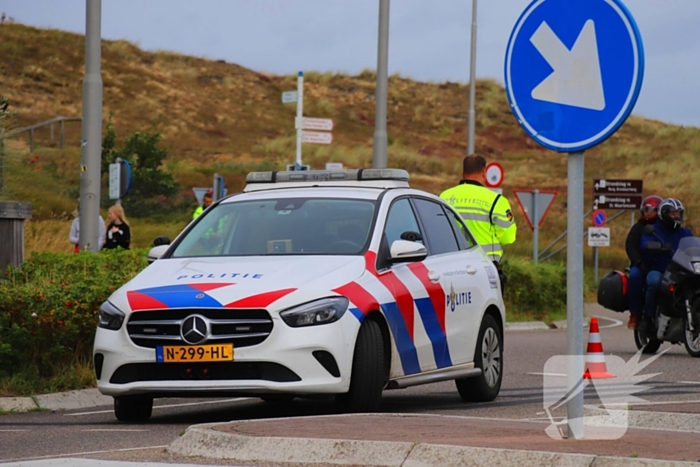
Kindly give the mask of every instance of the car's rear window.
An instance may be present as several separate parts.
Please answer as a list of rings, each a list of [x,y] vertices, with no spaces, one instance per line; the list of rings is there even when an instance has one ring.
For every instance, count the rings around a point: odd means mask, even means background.
[[[220,204],[203,216],[179,243],[171,257],[214,256],[289,255],[307,255],[360,254],[365,250],[375,210],[375,201],[369,200],[330,198],[282,198]]]

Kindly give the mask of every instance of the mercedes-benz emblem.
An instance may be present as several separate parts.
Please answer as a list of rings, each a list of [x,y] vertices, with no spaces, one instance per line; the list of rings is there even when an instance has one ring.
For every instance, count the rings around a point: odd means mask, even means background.
[[[207,320],[203,316],[197,315],[193,315],[186,318],[181,325],[181,335],[184,341],[191,344],[196,344],[201,342],[206,338],[209,333],[209,325]]]

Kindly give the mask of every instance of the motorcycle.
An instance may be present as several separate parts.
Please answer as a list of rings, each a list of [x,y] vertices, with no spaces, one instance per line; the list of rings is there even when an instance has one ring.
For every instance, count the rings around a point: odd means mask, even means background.
[[[658,305],[653,317],[646,318],[646,329],[637,325],[634,331],[635,346],[646,354],[655,354],[663,342],[678,344],[683,343],[689,355],[700,358],[700,237],[687,237],[680,240],[679,246],[662,277],[659,293]],[[612,271],[601,280],[598,291],[598,303],[607,308],[619,312],[626,311],[627,275],[618,271]],[[647,247],[650,252],[666,252],[671,247],[660,242],[648,242]],[[654,235],[654,225],[646,225],[643,234]]]

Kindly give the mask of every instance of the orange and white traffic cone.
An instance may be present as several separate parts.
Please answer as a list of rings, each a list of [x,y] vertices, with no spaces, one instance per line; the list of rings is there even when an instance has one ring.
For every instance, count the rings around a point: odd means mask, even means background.
[[[592,317],[590,322],[589,339],[587,347],[586,363],[583,378],[588,379],[592,379],[615,378],[616,376],[608,372],[604,355],[597,318]]]

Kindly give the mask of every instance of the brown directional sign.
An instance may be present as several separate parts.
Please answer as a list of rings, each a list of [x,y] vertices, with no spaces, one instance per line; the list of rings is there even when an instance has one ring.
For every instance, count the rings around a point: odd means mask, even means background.
[[[637,195],[641,196],[643,191],[643,180],[615,179],[594,179],[594,195],[622,195],[626,196],[633,195]]]
[[[593,200],[593,209],[635,210],[641,208],[642,199],[642,195],[633,195],[629,196],[625,195],[616,195],[594,195]]]
[[[593,186],[593,209],[607,209],[630,210],[641,208],[643,186],[643,180],[633,179],[595,179]]]

